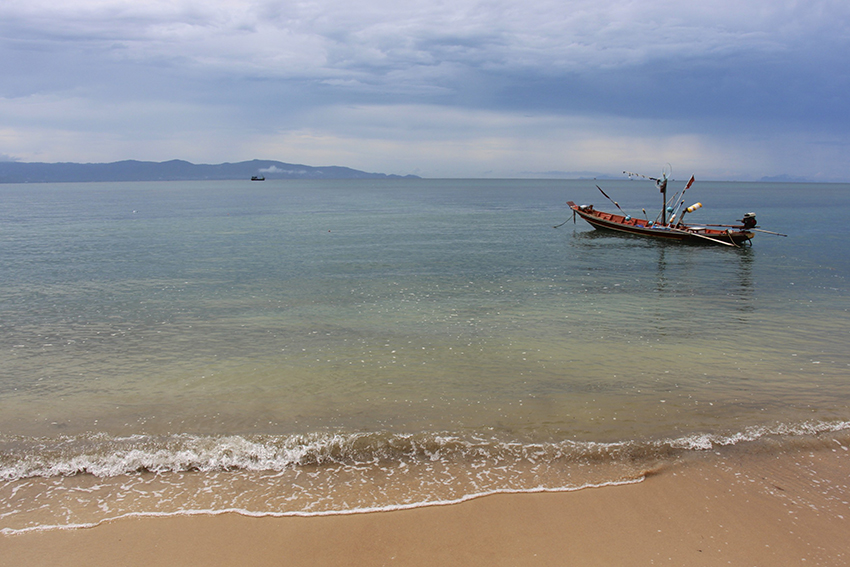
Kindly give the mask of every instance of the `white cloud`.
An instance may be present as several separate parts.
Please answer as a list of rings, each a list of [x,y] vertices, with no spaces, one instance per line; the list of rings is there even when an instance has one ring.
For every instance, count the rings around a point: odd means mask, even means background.
[[[334,78],[362,73],[377,75],[388,71],[453,63],[491,70],[530,69],[551,73],[601,67],[619,67],[666,59],[748,51],[781,51],[809,32],[841,34],[850,10],[837,1],[779,5],[773,2],[643,3],[598,0],[562,2],[543,1],[530,4],[516,0],[482,3],[475,1],[432,2],[427,0],[352,2],[345,0],[326,0],[319,2],[257,2],[225,0],[202,2],[71,1],[57,4],[49,0],[5,2],[0,15],[14,20],[22,36],[77,48],[112,50],[116,42],[125,49],[114,52],[116,56],[155,61],[165,58],[180,58],[195,65],[223,71],[274,77],[311,76]]]
[[[691,156],[732,172],[775,174],[798,155],[823,164],[824,175],[850,177],[843,159],[828,163],[848,141],[845,94],[850,85],[850,64],[846,59],[850,3],[834,0],[794,2],[716,0],[702,3],[661,0],[637,3],[625,0],[518,1],[348,0],[288,1],[179,0],[140,2],[125,0],[7,0],[0,5],[0,55],[9,67],[0,89],[0,117],[10,134],[0,137],[0,153],[23,158],[54,155],[56,160],[163,159],[178,157],[207,162],[259,157],[405,173],[414,169],[456,175],[493,171],[580,170],[640,153],[653,163]]]

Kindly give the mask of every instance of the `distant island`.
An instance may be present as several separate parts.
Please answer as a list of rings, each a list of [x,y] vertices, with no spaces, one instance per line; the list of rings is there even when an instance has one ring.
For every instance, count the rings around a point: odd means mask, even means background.
[[[412,175],[404,176],[365,172],[345,167],[333,166],[316,167],[269,160],[257,160],[213,165],[195,164],[182,160],[155,162],[127,160],[109,163],[50,163],[0,162],[0,183],[85,182],[156,181],[205,180],[227,180],[261,178],[270,179],[383,179],[418,178]]]

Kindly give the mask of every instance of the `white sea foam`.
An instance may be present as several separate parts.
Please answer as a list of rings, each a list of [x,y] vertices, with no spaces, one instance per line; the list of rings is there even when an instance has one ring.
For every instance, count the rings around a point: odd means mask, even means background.
[[[810,422],[753,427],[727,434],[697,434],[645,442],[582,443],[571,441],[559,443],[523,443],[482,438],[463,439],[447,434],[429,436],[365,434],[276,437],[199,437],[184,435],[167,438],[167,443],[181,448],[171,458],[164,449],[127,451],[95,466],[82,458],[50,468],[30,470],[30,480],[45,471],[100,472],[103,478],[84,488],[43,478],[48,500],[54,499],[66,521],[43,521],[38,509],[0,513],[0,534],[12,535],[35,531],[84,528],[124,518],[211,515],[233,513],[254,517],[304,517],[354,514],[456,504],[489,495],[572,491],[642,482],[649,470],[679,455],[774,439],[780,444],[850,430],[850,421]],[[87,498],[102,505],[94,512],[70,510]],[[123,443],[153,444],[151,438],[136,436],[119,439]],[[133,474],[140,465],[153,474],[146,477]],[[6,487],[21,486],[7,477]],[[120,502],[115,499],[115,486],[120,486]],[[300,470],[306,466],[312,470],[306,477]],[[351,486],[361,495],[352,498]],[[17,487],[6,495],[15,498]],[[363,489],[375,483],[373,492]],[[172,480],[168,473],[180,473]],[[24,518],[31,512],[34,520]]]
[[[288,511],[284,512],[264,511],[257,511],[239,508],[181,510],[170,512],[130,512],[115,516],[103,518],[94,522],[70,524],[51,524],[37,525],[20,528],[0,528],[0,535],[17,535],[34,532],[93,528],[114,521],[130,518],[198,516],[214,516],[232,513],[254,518],[271,517],[313,517],[355,515],[368,513],[410,510],[426,507],[452,505],[459,504],[483,497],[504,494],[525,494],[571,492],[592,488],[600,488],[635,484],[645,481],[645,475],[631,479],[594,483],[587,483],[582,485],[547,488],[540,487],[525,489],[504,489],[470,494],[454,499],[426,501],[404,504],[390,504],[379,506],[310,512],[306,511]]]
[[[660,442],[673,448],[691,451],[705,451],[720,447],[755,441],[771,436],[794,437],[836,432],[850,430],[850,422],[846,421],[826,422],[820,421],[816,422],[805,422],[793,424],[777,424],[770,426],[751,426],[742,431],[729,434],[712,433],[708,434],[695,434],[667,440]]]
[[[0,439],[0,477],[6,481],[38,477],[45,478],[86,474],[104,478],[141,472],[155,473],[233,471],[281,471],[295,467],[336,465],[351,466],[380,463],[476,461],[488,463],[523,463],[528,466],[575,461],[616,462],[622,459],[649,459],[666,457],[669,450],[700,451],[754,441],[771,436],[792,437],[850,430],[850,421],[790,423],[748,427],[741,431],[726,433],[696,433],[676,438],[640,441],[634,440],[608,443],[565,440],[560,442],[528,443],[477,436],[462,437],[450,434],[337,433],[283,436],[202,436],[192,435],[111,437],[105,434],[92,434],[54,439]]]

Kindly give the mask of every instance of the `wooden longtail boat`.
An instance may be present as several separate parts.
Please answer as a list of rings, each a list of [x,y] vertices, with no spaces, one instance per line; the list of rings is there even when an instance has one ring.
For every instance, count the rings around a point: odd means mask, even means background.
[[[597,184],[599,191],[613,203],[624,214],[615,214],[596,210],[593,205],[578,205],[571,201],[566,202],[575,214],[582,218],[596,229],[669,240],[698,244],[717,244],[737,247],[749,242],[753,238],[757,223],[754,212],[745,214],[739,225],[702,225],[686,224],[682,222],[684,215],[702,207],[700,202],[684,209],[684,200],[679,201],[694,182],[693,175],[685,188],[671,199],[673,205],[668,201],[666,191],[668,179],[666,173],[660,178],[645,178],[655,181],[663,196],[663,205],[660,215],[653,221],[646,219],[634,218],[622,211],[617,202],[612,200]],[[624,172],[630,176],[638,175]]]
[[[602,230],[611,230],[631,234],[671,240],[684,241],[691,243],[713,243],[739,246],[747,242],[754,237],[754,233],[745,230],[743,226],[720,229],[678,223],[674,225],[664,225],[650,221],[595,210],[592,205],[580,206],[571,201],[567,201],[570,208],[595,228]]]

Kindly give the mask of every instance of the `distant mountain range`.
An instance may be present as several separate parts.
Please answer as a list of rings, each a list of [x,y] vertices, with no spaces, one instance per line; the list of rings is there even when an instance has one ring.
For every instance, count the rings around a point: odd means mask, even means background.
[[[46,163],[0,162],[0,183],[139,181],[217,180],[250,179],[255,176],[267,179],[362,179],[417,178],[411,175],[401,176],[365,172],[345,167],[334,166],[316,167],[269,160],[256,160],[215,165],[195,164],[181,160],[154,162],[127,160],[118,162],[89,164],[71,163]]]

